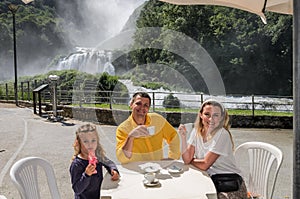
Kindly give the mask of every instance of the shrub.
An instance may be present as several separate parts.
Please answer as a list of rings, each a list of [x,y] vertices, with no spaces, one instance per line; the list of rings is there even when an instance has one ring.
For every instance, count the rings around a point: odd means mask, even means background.
[[[180,106],[180,100],[176,97],[173,96],[173,94],[169,94],[168,96],[164,97],[163,106],[163,107],[168,108],[179,108]]]

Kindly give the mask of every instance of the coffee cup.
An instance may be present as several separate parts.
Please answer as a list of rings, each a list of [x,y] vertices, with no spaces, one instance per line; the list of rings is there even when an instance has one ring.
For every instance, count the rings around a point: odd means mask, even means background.
[[[156,176],[155,173],[151,173],[153,172],[149,173],[146,173],[144,176],[146,180],[150,183],[152,183],[154,181]]]
[[[184,125],[186,129],[187,133],[191,133],[192,130],[194,125],[193,123],[188,123],[184,124]]]
[[[149,135],[154,135],[155,133],[155,126],[151,126],[147,127],[147,128]]]

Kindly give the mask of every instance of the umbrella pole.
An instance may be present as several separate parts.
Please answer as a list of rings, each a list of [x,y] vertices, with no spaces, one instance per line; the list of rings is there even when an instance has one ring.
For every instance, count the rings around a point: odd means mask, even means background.
[[[293,199],[300,199],[300,165],[300,83],[299,85],[300,77],[300,53],[299,49],[300,45],[300,26],[299,15],[300,5],[298,0],[294,0],[293,3],[294,14],[293,19],[293,47],[294,45],[293,52],[293,103],[294,109],[293,124],[294,142],[293,149],[294,153],[293,166]]]

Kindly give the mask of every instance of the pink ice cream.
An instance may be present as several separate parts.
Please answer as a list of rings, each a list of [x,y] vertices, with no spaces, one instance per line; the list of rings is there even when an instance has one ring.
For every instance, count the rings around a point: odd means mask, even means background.
[[[95,167],[98,162],[98,160],[96,156],[95,155],[95,151],[90,150],[89,153],[88,157],[89,161],[89,164],[95,165]],[[97,173],[97,170],[96,170],[92,173],[95,174]]]

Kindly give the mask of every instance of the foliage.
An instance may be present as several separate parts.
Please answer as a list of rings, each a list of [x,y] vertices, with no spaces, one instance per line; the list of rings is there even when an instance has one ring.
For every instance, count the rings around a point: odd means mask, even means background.
[[[159,27],[164,30],[168,29],[180,32],[195,40],[204,47],[215,62],[221,74],[227,93],[258,94],[292,95],[292,16],[273,13],[266,13],[268,24],[264,25],[261,20],[257,15],[236,9],[226,7],[194,5],[190,6],[174,5],[154,0],[150,0],[142,10],[136,25],[140,28],[147,27]],[[129,54],[134,65],[139,65],[153,63],[168,65],[183,74],[190,82],[194,90],[200,92],[207,91],[205,83],[201,77],[190,65],[194,63],[188,63],[177,55],[160,49],[151,48],[159,43],[164,49],[179,48],[182,46],[171,46],[183,38],[176,38],[166,37],[161,33],[153,34],[148,33],[143,29],[138,29],[135,35],[135,47],[147,45],[150,48],[133,51]],[[199,55],[188,52],[193,56],[199,56]]]
[[[162,83],[160,82],[143,82],[145,83],[141,83],[140,85],[145,88],[155,90],[162,88],[166,90],[169,88]]]
[[[163,106],[163,107],[168,108],[180,108],[180,100],[172,94],[167,95],[169,96],[164,97]]]
[[[66,51],[71,44],[68,38],[64,37],[64,28],[62,23],[63,19],[58,16],[55,9],[47,4],[46,0],[43,4],[42,0],[38,0],[25,6],[21,1],[13,0],[9,2],[5,1],[0,2],[0,43],[0,59],[2,60],[1,67],[7,67],[11,64],[7,60],[12,60],[13,52],[13,41],[12,37],[13,33],[12,15],[7,6],[10,2],[18,5],[18,9],[15,15],[16,21],[16,37],[18,53],[18,62],[20,63],[18,69],[21,70],[33,70],[36,72],[41,72],[41,69],[35,68],[30,68],[30,63],[34,59],[29,59],[35,56],[35,61],[41,60],[41,65],[47,65],[50,57],[54,57],[58,54]],[[0,78],[5,79],[5,73],[1,73]],[[22,68],[26,65],[28,68]]]
[[[106,73],[93,75],[88,73],[82,72],[75,70],[64,70],[60,71],[51,71],[45,74],[38,75],[32,76],[23,76],[18,79],[19,82],[30,82],[31,90],[43,84],[50,84],[49,77],[51,75],[57,75],[59,78],[57,82],[57,88],[66,94],[65,98],[72,99],[73,97],[73,101],[81,101],[83,98],[85,102],[93,102],[98,99],[97,103],[105,103],[109,102],[110,98],[110,91],[114,91],[120,98],[129,98],[128,93],[126,86],[119,82],[117,76],[111,76]],[[10,89],[8,90],[13,91],[13,81],[2,82],[4,83],[8,83]],[[0,95],[4,95],[5,88],[0,88]],[[106,100],[102,100],[106,98]]]
[[[103,73],[98,79],[99,79],[97,86],[97,91],[114,91],[116,88],[116,92],[121,91],[118,89],[122,89],[123,88],[117,87],[118,83],[118,78],[115,76],[111,76],[107,73]],[[101,98],[102,99],[101,103],[106,103],[110,101],[110,99],[111,93],[107,92],[97,92],[96,96]],[[123,95],[121,94],[123,93],[119,94],[117,95]]]
[[[174,5],[155,0],[148,0],[142,9],[136,23],[137,27],[159,27],[163,30],[171,30],[181,33],[200,44],[214,61],[218,68],[228,94],[236,94],[283,95],[292,96],[292,16],[266,12],[268,25],[264,25],[257,15],[228,7],[195,5],[190,6]],[[10,3],[18,4],[19,8],[16,14],[16,30],[18,54],[19,70],[32,70],[37,74],[49,64],[53,58],[57,59],[63,54],[73,48],[77,41],[71,41],[67,36],[66,24],[72,24],[74,34],[81,35],[85,34],[80,27],[83,21],[79,11],[83,6],[82,1],[76,0],[37,0],[25,6],[20,0],[5,0],[0,2],[0,67],[11,68],[11,62],[7,60],[13,60],[12,27],[12,15],[7,6]],[[150,33],[143,29],[137,29],[134,38],[133,50],[126,54],[116,51],[114,56],[124,54],[113,62],[119,75],[125,73],[136,83],[156,89],[161,84],[164,88],[180,90],[185,89],[184,84],[180,79],[181,76],[189,82],[193,91],[209,93],[204,77],[194,67],[194,63],[190,63],[181,56],[165,49],[178,49],[184,51],[178,41],[185,42],[184,38],[160,32]],[[68,81],[61,82],[64,89],[79,85],[84,86],[92,82],[86,81],[83,85],[80,79],[85,79],[86,74],[78,74],[74,71],[70,71],[70,74],[59,74]],[[39,65],[41,69],[35,68],[30,57],[34,57],[36,61],[43,60]],[[35,77],[35,82],[46,81],[48,73],[45,78],[39,75]],[[103,77],[105,88],[116,89],[111,85],[105,83],[107,77]],[[190,56],[195,57],[202,56],[195,52],[191,52],[187,50]],[[0,79],[8,78],[4,72],[0,72]],[[170,79],[170,70],[178,71]],[[62,4],[69,5],[67,10]],[[154,48],[162,45],[162,49]],[[147,46],[147,48],[138,48],[142,46]],[[87,79],[93,79],[90,75]],[[98,77],[92,81],[98,81]]]

